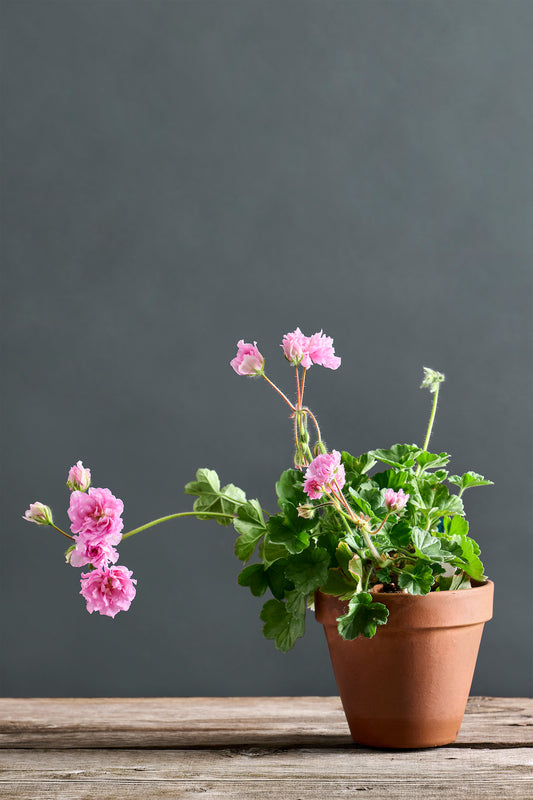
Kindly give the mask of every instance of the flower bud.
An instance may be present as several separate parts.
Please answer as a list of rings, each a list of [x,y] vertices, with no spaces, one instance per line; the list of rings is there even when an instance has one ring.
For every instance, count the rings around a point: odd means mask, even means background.
[[[31,503],[29,508],[24,515],[22,519],[42,525],[52,525],[53,521],[51,509],[47,506],[39,502]]]
[[[308,462],[304,452],[300,449],[297,449],[295,453],[294,460],[294,464],[297,469],[301,469],[308,466]]]
[[[384,505],[388,512],[399,512],[404,508],[409,498],[409,494],[405,494],[401,488],[397,493],[392,488],[388,488],[385,492],[384,497]]]
[[[229,363],[237,374],[247,376],[254,376],[263,374],[265,360],[257,348],[257,343],[246,343],[241,339],[238,343],[238,351],[236,357]]]
[[[315,509],[313,505],[309,504],[300,504],[297,508],[297,512],[299,517],[306,519],[312,519],[315,514]]]
[[[83,467],[82,461],[79,461],[70,469],[68,474],[67,487],[72,490],[76,490],[84,492],[87,491],[91,484],[91,473],[89,469]]]
[[[424,378],[420,388],[429,388],[430,393],[436,393],[439,383],[445,380],[444,374],[426,367],[424,367]]]

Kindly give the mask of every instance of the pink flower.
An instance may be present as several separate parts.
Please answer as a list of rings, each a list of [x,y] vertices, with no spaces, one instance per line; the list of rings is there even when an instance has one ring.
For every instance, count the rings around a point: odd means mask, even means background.
[[[319,365],[335,370],[341,365],[341,359],[334,355],[333,339],[325,335],[321,332],[312,335],[309,340],[309,346],[308,348],[309,356],[313,363]]]
[[[47,506],[40,502],[31,503],[28,510],[26,510],[23,519],[42,525],[49,525],[53,524],[53,521],[51,509]]]
[[[67,487],[72,490],[78,490],[84,492],[88,489],[91,483],[91,473],[89,469],[83,467],[82,461],[78,461],[76,465],[75,465],[69,470],[67,482]]]
[[[119,554],[106,538],[95,539],[93,534],[87,533],[81,533],[74,537],[75,544],[75,548],[70,554],[69,563],[75,567],[80,567],[90,564],[96,569],[108,566],[109,563],[114,563],[118,560]]]
[[[401,488],[397,493],[391,488],[389,488],[385,491],[384,498],[385,507],[388,512],[399,512],[404,508],[409,498],[409,494],[405,494]]]
[[[120,541],[123,524],[121,517],[124,508],[121,500],[117,498],[106,488],[90,488],[87,494],[78,490],[72,491],[68,513],[71,523],[71,531],[75,534],[80,533],[93,534],[93,538],[100,537],[106,537],[109,544],[116,545]]]
[[[345,482],[345,473],[344,466],[340,463],[341,457],[340,453],[335,450],[328,454],[322,454],[317,456],[307,468],[303,487],[305,491],[311,499],[320,499],[324,492],[330,493],[336,491],[337,487],[341,490]]]
[[[308,353],[309,338],[304,335],[298,327],[295,331],[284,335],[281,346],[283,350],[285,357],[293,366],[297,366],[301,363],[304,368],[309,368],[312,363]]]
[[[298,327],[296,331],[284,335],[281,346],[287,360],[294,366],[302,365],[306,370],[314,364],[319,365],[332,369],[337,369],[341,363],[341,359],[334,355],[333,339],[325,335],[321,331],[314,334],[310,337],[305,336]]]
[[[254,344],[246,343],[241,339],[238,343],[238,349],[237,356],[229,363],[238,375],[250,376],[261,375],[264,368],[264,358],[256,347],[256,341]]]
[[[131,578],[133,573],[124,566],[113,566],[92,571],[81,575],[81,594],[85,598],[88,612],[98,611],[101,615],[113,617],[120,611],[128,610],[136,593],[135,585],[137,581]]]

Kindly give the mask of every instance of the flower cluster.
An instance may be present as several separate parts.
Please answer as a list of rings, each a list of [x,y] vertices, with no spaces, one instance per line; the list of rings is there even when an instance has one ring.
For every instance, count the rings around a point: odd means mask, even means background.
[[[83,467],[82,461],[78,461],[69,471],[67,485],[71,492],[68,514],[71,521],[70,529],[73,535],[63,534],[75,542],[66,553],[66,561],[75,567],[89,566],[89,571],[81,575],[81,593],[86,601],[88,612],[98,611],[102,615],[113,617],[120,611],[128,609],[136,593],[131,571],[122,566],[111,566],[117,562],[119,555],[115,547],[121,541],[123,525],[122,514],[124,509],[123,502],[117,498],[106,488],[90,488],[91,476],[90,470]],[[38,524],[49,525],[64,533],[54,525],[51,509],[41,503],[32,503],[23,518]]]
[[[334,354],[333,339],[325,335],[320,331],[309,337],[305,336],[298,326],[295,331],[285,335],[281,344],[285,357],[293,367],[300,365],[306,370],[314,364],[319,365],[335,370],[341,365],[341,359]]]
[[[303,489],[308,495],[310,499],[318,499],[322,498],[323,494],[335,494],[341,491],[345,482],[345,471],[344,467],[341,463],[341,453],[334,449],[331,453],[319,454],[311,463],[307,469],[303,485]]]

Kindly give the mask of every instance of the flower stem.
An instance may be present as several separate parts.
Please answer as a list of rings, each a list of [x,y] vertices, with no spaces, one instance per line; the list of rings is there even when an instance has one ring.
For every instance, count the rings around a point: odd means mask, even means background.
[[[53,526],[53,528],[64,536],[74,541],[74,537],[68,534],[58,527],[53,523],[49,523],[52,528]]]
[[[194,511],[189,512],[182,512],[170,515],[150,521],[144,525],[130,531],[126,533],[122,536],[122,540],[156,525],[169,520],[181,517],[193,516],[196,517],[206,517],[215,518],[219,517],[230,518],[235,518],[237,515],[226,513]]]
[[[374,531],[371,531],[371,534],[374,535],[380,532],[384,526],[391,512],[388,512],[378,528]]]
[[[294,411],[296,410],[295,406],[294,406],[282,391],[262,372],[262,376],[275,390],[285,401],[290,407]]]
[[[310,416],[315,426],[317,432],[318,442],[322,446],[322,442],[320,429],[316,418],[309,408],[305,407],[304,412]]]
[[[307,371],[305,367],[303,367],[302,379],[301,383],[300,394],[300,399],[299,404],[301,409],[303,402],[303,398],[305,382],[306,374]]]
[[[437,384],[435,389],[433,402],[432,409],[429,421],[425,439],[423,446],[423,451],[427,451],[427,449],[431,435],[436,413],[440,386],[441,385]]]

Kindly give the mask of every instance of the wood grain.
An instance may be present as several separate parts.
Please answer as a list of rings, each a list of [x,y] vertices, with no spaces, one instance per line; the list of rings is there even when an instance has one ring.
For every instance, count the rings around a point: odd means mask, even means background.
[[[0,699],[0,747],[89,748],[108,748],[222,747],[234,745],[327,747],[352,744],[339,697],[256,698],[156,698],[26,699],[14,698]],[[462,727],[455,745],[518,746],[532,744],[533,720],[533,700],[521,698],[495,698],[475,697],[469,699]]]
[[[352,796],[354,792],[374,791],[373,797],[402,798],[433,797],[460,798],[525,800],[531,798],[531,768],[524,763],[523,750],[438,750],[383,752],[353,747],[348,750],[341,748],[324,748],[319,751],[310,748],[233,750],[136,750],[6,751],[0,752],[0,796],[27,800],[63,796],[70,799],[110,797],[117,798],[201,797],[206,798],[257,798],[262,795],[287,800],[294,798],[327,798]]]
[[[104,800],[158,800],[162,798],[216,800],[265,800],[330,800],[334,798],[370,797],[391,800],[465,800],[530,800],[533,795],[533,700],[512,698],[471,698],[458,741],[446,747],[414,751],[381,751],[357,746],[351,741],[338,698],[281,698],[0,699],[0,797],[9,800]]]

